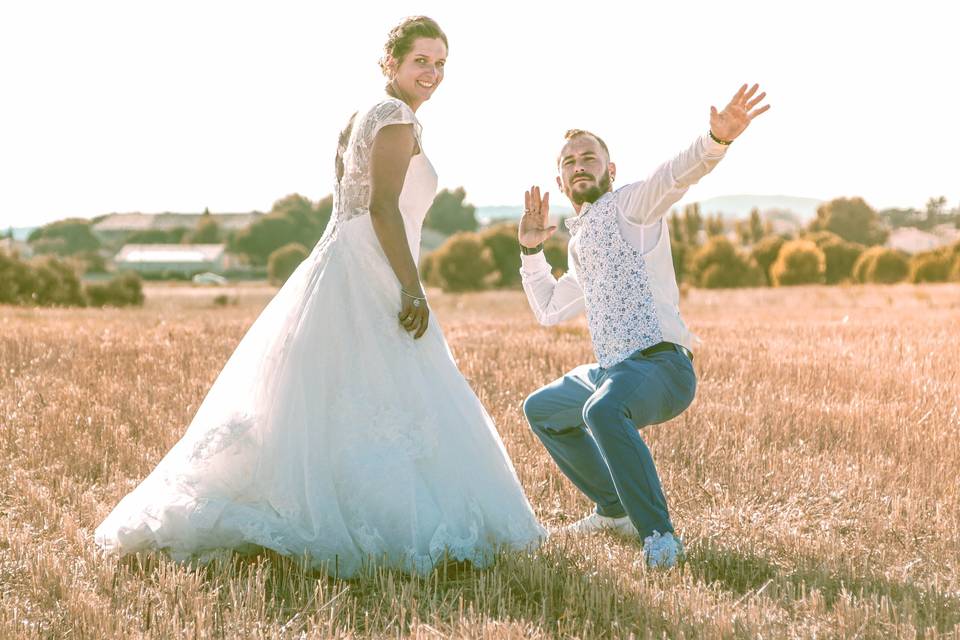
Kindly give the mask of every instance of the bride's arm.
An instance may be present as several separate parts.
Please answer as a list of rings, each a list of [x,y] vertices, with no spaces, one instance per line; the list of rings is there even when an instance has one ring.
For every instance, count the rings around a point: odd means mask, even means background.
[[[371,180],[372,184],[369,208],[374,231],[403,291],[413,296],[424,297],[417,268],[410,250],[402,216],[399,207],[399,198],[411,157],[415,148],[415,138],[411,124],[397,124],[382,127],[377,133],[372,145],[371,158]],[[399,317],[402,325],[418,339],[427,329],[429,312],[427,305],[413,306],[413,297],[401,294],[402,307]]]

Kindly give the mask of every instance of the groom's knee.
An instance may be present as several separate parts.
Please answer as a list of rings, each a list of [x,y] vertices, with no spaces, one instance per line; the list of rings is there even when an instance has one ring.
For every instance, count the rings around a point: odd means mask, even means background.
[[[585,424],[589,426],[595,437],[602,438],[604,431],[618,425],[626,415],[623,404],[611,396],[605,395],[595,395],[584,405],[582,416]]]
[[[545,418],[544,404],[544,390],[542,388],[530,394],[524,401],[523,406],[523,411],[529,425],[536,430],[541,421]]]

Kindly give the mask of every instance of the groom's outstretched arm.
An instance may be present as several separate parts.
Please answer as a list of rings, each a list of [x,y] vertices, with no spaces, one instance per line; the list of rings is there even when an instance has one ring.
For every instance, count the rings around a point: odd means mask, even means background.
[[[521,246],[530,249],[536,249],[536,254],[521,253],[522,265],[520,271],[523,287],[536,318],[543,325],[552,325],[575,316],[585,309],[582,290],[576,276],[576,256],[568,249],[568,259],[569,271],[558,280],[553,276],[551,267],[544,256],[543,245],[556,231],[558,227],[549,223],[549,192],[541,196],[539,187],[533,186],[525,195],[525,209],[518,228],[518,240]]]
[[[714,168],[724,156],[727,147],[713,141],[707,133],[698,138],[684,151],[671,160],[661,165],[645,180],[626,185],[617,191],[621,214],[633,224],[648,225],[656,222],[669,211],[671,207],[683,197],[689,188]]]
[[[645,225],[654,223],[668,211],[673,204],[680,200],[689,188],[712,170],[723,157],[730,143],[743,133],[753,119],[769,109],[769,105],[759,106],[766,94],[755,95],[759,87],[755,84],[748,91],[748,85],[742,85],[722,112],[711,106],[710,111],[710,132],[698,137],[689,148],[671,160],[658,167],[647,180],[628,185],[618,190],[621,212],[627,220],[635,224]]]

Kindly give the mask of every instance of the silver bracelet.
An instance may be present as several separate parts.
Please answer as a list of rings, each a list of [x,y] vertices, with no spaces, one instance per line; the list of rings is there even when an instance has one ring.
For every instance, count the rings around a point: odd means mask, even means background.
[[[427,297],[416,296],[409,293],[405,291],[405,290],[401,288],[401,294],[410,298],[417,300],[425,301]]]

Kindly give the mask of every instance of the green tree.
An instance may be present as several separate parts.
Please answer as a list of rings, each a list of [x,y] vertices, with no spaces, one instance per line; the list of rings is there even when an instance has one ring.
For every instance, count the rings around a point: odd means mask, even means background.
[[[307,226],[311,224],[314,205],[309,199],[297,193],[293,193],[278,200],[273,203],[270,213],[280,216],[285,216],[297,223],[303,226]]]
[[[751,256],[760,268],[769,284],[773,283],[770,273],[770,269],[776,260],[782,247],[786,241],[782,236],[776,235],[768,235],[755,243],[751,250]]]
[[[699,233],[703,225],[703,219],[700,212],[699,203],[692,203],[684,207],[683,220],[684,231],[683,238],[687,245],[695,246],[699,245]]]
[[[843,239],[838,235],[830,231],[807,231],[801,235],[801,239],[812,242],[820,247],[827,243]]]
[[[771,280],[775,286],[782,286],[823,283],[826,267],[826,261],[823,251],[815,244],[807,240],[796,240],[785,243],[780,250],[777,259],[770,269]]]
[[[476,231],[479,227],[475,214],[475,206],[465,203],[466,193],[462,186],[454,190],[443,189],[436,196],[425,218],[424,226],[448,235],[461,231]]]
[[[749,221],[741,220],[734,220],[734,229],[737,237],[741,245],[748,246],[752,244],[752,237],[751,230],[749,226]]]
[[[836,284],[851,278],[853,267],[860,255],[865,249],[864,245],[847,241],[835,233],[828,231],[812,231],[804,234],[803,239],[814,243],[823,251],[826,260],[825,283],[830,284]]]
[[[925,211],[925,228],[931,228],[940,222],[940,219],[945,216],[947,200],[943,195],[939,197],[931,197],[926,204]]]
[[[831,231],[847,241],[859,243],[868,246],[879,245],[886,241],[889,233],[876,212],[860,197],[853,198],[838,198],[823,204],[817,210],[817,218],[812,221],[809,227],[810,231]]]
[[[30,261],[34,274],[34,289],[31,295],[32,301],[41,306],[85,306],[85,299],[79,279],[77,275],[68,264],[54,256],[43,256]]]
[[[885,225],[891,228],[897,228],[909,226],[916,226],[922,223],[923,214],[915,209],[911,208],[902,209],[900,208],[888,208],[878,212],[878,216]]]
[[[132,271],[124,271],[105,283],[91,283],[86,285],[84,289],[89,305],[93,307],[113,306],[117,307],[132,306],[141,306],[145,300],[142,288],[142,281],[140,275]]]
[[[28,237],[28,241],[37,253],[56,253],[63,256],[85,251],[97,251],[101,245],[99,239],[93,234],[90,221],[82,218],[69,218],[47,224],[32,231]],[[54,242],[40,243],[41,251],[36,249],[37,243],[43,240]],[[54,246],[57,250],[49,250]]]
[[[303,235],[301,240],[305,246],[312,247],[322,235],[329,220],[332,210],[332,196],[328,196],[316,203],[301,195],[294,193],[275,202],[272,207],[271,214],[288,218],[302,231]]]
[[[489,249],[484,244],[479,234],[471,232],[458,232],[447,239],[445,243],[434,252],[435,268],[445,291],[466,291],[483,289],[489,276],[496,268]]]
[[[189,232],[188,228],[180,226],[169,230],[157,229],[149,229],[135,232],[126,238],[126,243],[133,244],[179,244],[183,242],[185,237]]]
[[[818,244],[819,248],[823,251],[826,260],[825,283],[830,284],[836,284],[852,278],[853,268],[857,260],[866,248],[863,244],[845,241],[841,238],[837,237]]]
[[[267,217],[282,218],[288,220],[290,224],[290,228],[295,229],[295,235],[283,243],[290,241],[296,241],[311,249],[322,236],[331,217],[333,200],[332,196],[328,196],[315,203],[304,197],[295,193],[282,198],[274,203]],[[277,248],[282,245],[277,245],[270,250]]]
[[[949,248],[920,253],[912,256],[909,262],[909,280],[914,283],[927,282],[944,282],[949,280],[954,261],[954,256]]]
[[[758,208],[753,208],[750,213],[749,224],[751,243],[755,243],[761,240],[765,234],[765,227]]]
[[[480,233],[480,238],[489,251],[498,275],[496,283],[497,286],[511,286],[517,284],[520,279],[519,271],[521,262],[518,240],[518,223],[507,222],[488,227]]]
[[[237,232],[230,247],[231,251],[246,255],[254,265],[262,266],[266,264],[271,253],[282,246],[299,240],[301,229],[294,220],[283,215],[271,213],[258,219],[247,227]]]
[[[206,213],[201,219],[196,228],[184,237],[183,242],[187,244],[216,244],[222,242],[222,234],[220,225]]]
[[[60,237],[42,237],[30,243],[32,251],[36,255],[52,255],[64,257],[71,255],[67,247],[67,239]]]
[[[722,212],[712,215],[708,215],[706,223],[706,229],[708,237],[723,236],[726,230]]]
[[[31,296],[36,286],[33,271],[28,264],[15,253],[11,255],[0,250],[0,304],[14,304],[19,305],[31,303]]]
[[[856,281],[862,283],[876,283],[889,284],[902,281],[907,275],[909,270],[907,259],[901,252],[885,247],[875,246],[867,249],[861,254],[853,268],[853,276]]]
[[[738,250],[728,239],[722,236],[711,237],[702,247],[697,249],[691,260],[691,272],[695,283],[702,288],[723,288],[761,286],[764,284],[764,276],[758,265],[747,255]]]
[[[74,271],[81,276],[88,273],[107,273],[107,263],[105,257],[98,252],[82,252],[70,256],[65,259]]]
[[[309,254],[306,248],[300,243],[293,242],[277,249],[270,254],[268,261],[268,276],[272,284],[278,284],[282,285],[293,273],[299,265]]]

